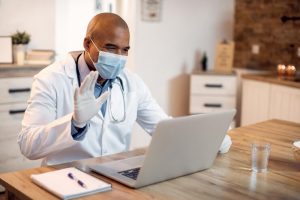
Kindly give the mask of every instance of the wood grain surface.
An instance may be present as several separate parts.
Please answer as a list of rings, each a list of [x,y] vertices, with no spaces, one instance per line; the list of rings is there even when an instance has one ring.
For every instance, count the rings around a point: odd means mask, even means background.
[[[279,77],[275,74],[258,74],[260,75],[252,74],[246,74],[242,75],[242,78],[247,79],[259,81],[276,84],[279,85],[292,87],[296,88],[300,88],[300,86],[299,77],[296,77],[288,79],[287,77]]]
[[[115,160],[136,155],[140,155],[144,153],[144,149],[137,150],[130,152],[118,154],[106,157],[89,159],[52,167],[43,167],[21,171],[3,174],[0,175],[0,183],[6,187],[9,192],[7,195],[12,199],[41,199],[48,200],[57,198],[31,182],[30,175],[36,173],[40,173],[71,166],[74,166],[86,171],[103,180],[112,183],[113,190],[84,197],[78,199],[175,199],[300,199],[300,162],[294,159],[292,149],[292,143],[296,140],[300,140],[300,124],[277,120],[272,120],[231,130],[229,133],[232,138],[233,142],[231,149],[227,154],[218,155],[213,166],[209,169],[196,173],[145,187],[138,189],[131,189],[107,178],[101,176],[89,171],[86,165],[92,163],[105,162],[109,160]],[[271,143],[271,152],[269,162],[269,170],[265,173],[253,173],[250,169],[250,146],[253,141],[263,141]]]

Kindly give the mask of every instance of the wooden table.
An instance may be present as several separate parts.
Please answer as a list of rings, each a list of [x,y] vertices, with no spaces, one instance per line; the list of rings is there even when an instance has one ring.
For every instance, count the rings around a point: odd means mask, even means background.
[[[84,197],[79,199],[271,199],[300,199],[300,162],[294,159],[291,147],[293,141],[300,140],[300,124],[276,120],[272,120],[236,129],[230,131],[233,142],[230,152],[224,155],[218,155],[214,164],[210,169],[182,177],[141,188],[136,190],[128,188],[111,180],[91,172],[92,175],[112,183],[113,190],[106,192]],[[0,183],[7,188],[7,197],[11,199],[41,199],[45,200],[56,199],[56,197],[32,183],[30,179],[30,174],[45,172],[70,166],[75,166],[87,170],[86,164],[91,163],[100,162],[143,154],[145,150],[138,150],[134,151],[100,158],[89,159],[52,167],[44,167],[15,172],[8,173],[0,175]],[[249,168],[250,164],[250,143],[255,140],[262,140],[271,143],[272,146],[269,163],[269,171],[266,173],[252,173]]]

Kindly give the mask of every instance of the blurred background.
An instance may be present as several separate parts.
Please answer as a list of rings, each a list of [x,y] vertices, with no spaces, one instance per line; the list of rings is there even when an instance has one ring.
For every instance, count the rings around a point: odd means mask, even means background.
[[[283,1],[279,0],[186,0],[26,0],[0,0],[0,41],[7,45],[6,51],[0,44],[0,55],[10,52],[6,57],[0,58],[0,84],[10,87],[20,81],[19,88],[28,82],[27,93],[20,94],[17,100],[4,95],[0,101],[0,128],[12,133],[9,144],[5,139],[0,140],[5,145],[16,144],[16,135],[20,129],[21,121],[30,89],[32,76],[52,62],[62,59],[69,51],[83,50],[83,40],[88,22],[95,14],[103,12],[111,12],[119,14],[129,25],[131,36],[130,43],[131,47],[127,64],[128,68],[139,75],[146,83],[155,99],[168,114],[175,117],[184,115],[209,112],[229,108],[237,108],[237,115],[231,127],[236,127],[274,118],[284,119],[289,121],[300,122],[300,86],[299,82],[300,48],[300,2],[292,0]],[[15,44],[10,46],[9,38],[19,31],[29,33],[30,41],[25,43],[25,57],[21,62],[15,59]],[[146,134],[139,134],[144,131],[135,126],[131,149],[147,145],[151,138]],[[17,108],[15,115],[7,115],[7,109]],[[7,164],[3,171],[8,169],[8,159],[0,162]],[[13,155],[15,159],[20,155]]]

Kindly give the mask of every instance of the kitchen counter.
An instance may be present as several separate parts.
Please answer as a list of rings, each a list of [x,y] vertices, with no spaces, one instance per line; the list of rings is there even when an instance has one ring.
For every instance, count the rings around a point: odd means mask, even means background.
[[[222,75],[220,76],[227,75],[236,75],[235,71],[234,70],[226,72],[227,71],[222,71],[208,70],[206,71],[196,70],[191,74],[200,75]]]
[[[288,86],[296,88],[300,88],[300,74],[297,75],[293,80],[289,80],[286,78],[282,78],[278,76],[275,74],[266,74],[260,75],[256,74],[246,74],[242,75],[242,78],[247,79],[260,81],[265,82],[272,83],[280,85]]]
[[[0,64],[0,78],[4,78],[23,77],[31,77],[38,73],[41,70],[47,66],[43,65],[25,65],[7,64]]]

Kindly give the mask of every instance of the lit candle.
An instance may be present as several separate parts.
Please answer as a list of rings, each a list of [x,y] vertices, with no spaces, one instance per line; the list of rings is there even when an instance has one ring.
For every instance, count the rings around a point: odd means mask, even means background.
[[[278,64],[277,66],[277,70],[278,76],[284,76],[286,72],[286,66],[282,64]]]
[[[288,65],[286,69],[287,76],[293,77],[294,75],[295,77],[296,71],[296,70],[295,66],[291,65]]]

